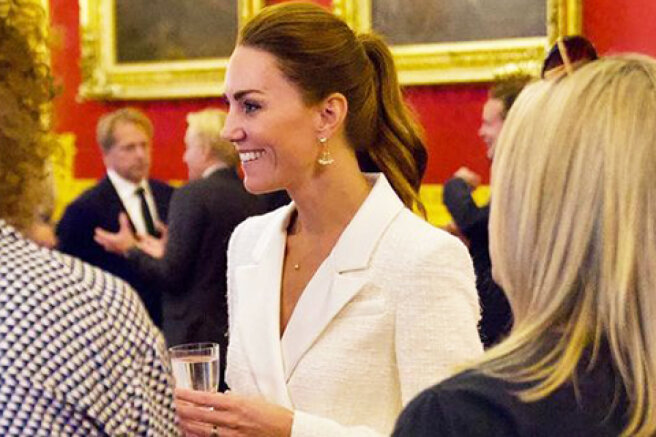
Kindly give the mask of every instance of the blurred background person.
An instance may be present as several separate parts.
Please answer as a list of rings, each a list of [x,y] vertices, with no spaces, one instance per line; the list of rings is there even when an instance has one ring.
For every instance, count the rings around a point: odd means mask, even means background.
[[[26,236],[41,246],[51,249],[55,248],[57,244],[57,240],[54,227],[50,221],[49,216],[45,216],[38,213],[35,221],[31,226],[29,230],[26,231]]]
[[[176,191],[171,200],[167,238],[139,237],[132,232],[126,216],[122,216],[120,232],[114,233],[97,229],[95,240],[108,250],[126,256],[133,267],[148,280],[156,284],[162,293],[163,311],[163,331],[169,345],[196,342],[215,342],[220,344],[221,360],[225,360],[227,343],[228,323],[226,296],[226,256],[228,240],[235,227],[249,216],[264,212],[262,200],[246,191],[236,171],[239,157],[232,143],[221,138],[220,134],[225,122],[226,113],[217,109],[208,109],[187,115],[188,128],[185,137],[186,149],[183,158],[188,168],[190,182]],[[225,388],[221,377],[221,387]]]
[[[422,393],[401,415],[394,436],[579,436],[656,435],[656,282],[653,268],[656,262],[656,187],[652,179],[656,161],[656,60],[634,54],[600,59],[575,70],[568,60],[559,75],[529,86],[520,95],[505,124],[493,164],[490,248],[494,275],[509,296],[516,322],[508,338],[487,352],[483,359],[470,369]],[[572,58],[565,43],[562,58]]]
[[[470,254],[472,258],[476,275],[476,284],[481,306],[481,319],[479,325],[479,330],[484,346],[489,347],[499,342],[509,332],[512,325],[512,313],[504,292],[492,278],[490,258],[488,246],[488,225],[490,210],[490,204],[479,207],[474,201],[472,193],[480,184],[481,180],[480,176],[466,167],[462,167],[444,184],[443,201],[452,217],[456,228],[456,233],[463,236],[468,244]],[[530,76],[517,74],[505,78],[492,86],[482,112],[482,121],[479,131],[479,135],[486,145],[488,160],[493,161],[496,143],[509,110],[524,86],[531,80]]]
[[[320,6],[306,3],[285,3],[264,9],[242,29],[238,45],[229,60],[225,88],[230,107],[223,133],[239,151],[246,189],[255,194],[285,188],[294,202],[271,213],[246,220],[234,231],[228,250],[228,293],[230,336],[226,377],[230,394],[177,391],[182,428],[190,434],[256,436],[344,436],[389,434],[403,405],[424,387],[449,376],[453,365],[483,352],[476,328],[479,312],[472,263],[462,242],[422,220],[411,209],[421,209],[418,194],[427,153],[418,128],[403,101],[390,51],[379,37],[372,34],[355,35],[346,23]],[[362,174],[355,150],[366,151],[382,173]]]
[[[92,436],[111,435],[177,435],[173,402],[173,383],[163,338],[152,323],[137,296],[124,282],[76,259],[38,246],[24,237],[32,226],[46,191],[47,170],[46,162],[54,151],[54,140],[47,134],[46,116],[53,89],[46,53],[45,13],[38,0],[2,1],[0,9],[0,94],[2,102],[0,121],[0,344],[0,436],[40,435]]]
[[[173,189],[167,184],[148,178],[150,166],[153,130],[152,124],[145,114],[133,108],[123,108],[105,115],[99,119],[97,126],[97,140],[101,150],[107,174],[99,183],[81,195],[67,207],[57,227],[58,249],[99,267],[124,279],[137,290],[156,325],[161,326],[161,306],[160,293],[144,280],[125,258],[107,251],[94,240],[95,229],[100,228],[114,232],[119,230],[119,213],[126,213],[130,226],[137,234],[158,236],[157,221],[166,222]]]
[[[41,199],[35,210],[35,219],[25,233],[26,236],[41,246],[51,249],[55,248],[57,244],[57,240],[54,225],[52,221],[52,217],[55,204],[55,188],[52,168],[52,164],[49,160],[46,164],[46,170],[45,175],[42,180],[43,185]]]

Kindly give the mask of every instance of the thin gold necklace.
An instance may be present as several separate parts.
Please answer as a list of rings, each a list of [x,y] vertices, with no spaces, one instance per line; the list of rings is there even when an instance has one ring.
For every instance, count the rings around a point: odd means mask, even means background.
[[[288,234],[293,235],[297,235],[300,231],[300,223],[298,220],[298,215],[297,211],[294,211],[293,216],[290,221],[290,223],[288,227]],[[294,271],[299,271],[301,266],[299,262],[293,264],[293,267]]]

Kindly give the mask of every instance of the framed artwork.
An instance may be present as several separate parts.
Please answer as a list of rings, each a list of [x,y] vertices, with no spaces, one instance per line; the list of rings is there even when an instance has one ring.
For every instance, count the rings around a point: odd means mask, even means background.
[[[265,6],[263,0],[80,0],[80,15],[82,83],[78,92],[82,98],[97,99],[136,99],[179,98],[217,96],[221,94],[227,61],[234,47],[239,27]]]
[[[527,71],[538,71],[546,51],[559,36],[581,33],[581,0],[415,0],[408,2],[393,0],[333,0],[334,11],[348,22],[355,30],[363,32],[372,30],[382,35],[389,44],[394,55],[401,83],[406,85],[420,84],[492,81],[505,68],[520,68]]]

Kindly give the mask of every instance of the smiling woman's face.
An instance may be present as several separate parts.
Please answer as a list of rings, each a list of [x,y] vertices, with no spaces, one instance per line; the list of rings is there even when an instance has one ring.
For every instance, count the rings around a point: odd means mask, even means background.
[[[237,147],[244,172],[244,183],[247,190],[253,193],[262,193],[282,189],[291,190],[309,181],[317,170],[316,162],[320,149],[317,130],[320,119],[318,110],[305,104],[299,89],[282,74],[273,55],[258,49],[238,46],[232,55],[227,70],[225,86],[227,99],[230,107],[222,135]]]

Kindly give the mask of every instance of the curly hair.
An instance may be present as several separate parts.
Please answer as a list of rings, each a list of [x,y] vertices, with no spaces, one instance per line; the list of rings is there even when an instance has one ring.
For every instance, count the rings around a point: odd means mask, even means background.
[[[54,139],[48,134],[49,104],[53,97],[53,84],[47,53],[46,15],[38,0],[0,0],[0,102],[0,182],[0,217],[22,231],[32,223],[45,186],[46,164],[54,149]]]

